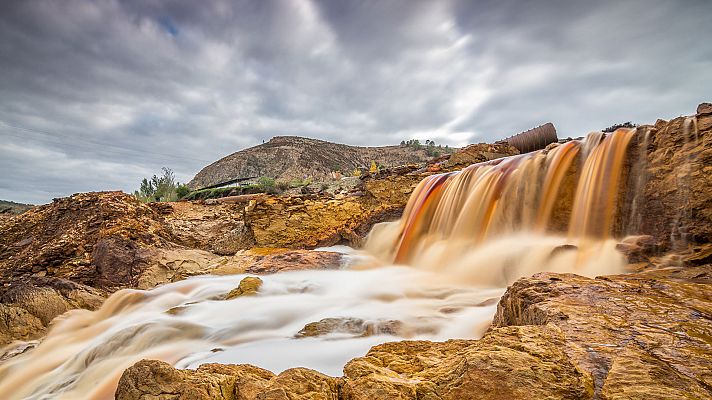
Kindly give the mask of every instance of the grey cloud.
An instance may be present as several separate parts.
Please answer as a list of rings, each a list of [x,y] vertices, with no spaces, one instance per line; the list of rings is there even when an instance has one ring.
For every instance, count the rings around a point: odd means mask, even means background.
[[[38,203],[77,191],[111,189],[133,190],[141,178],[168,166],[185,182],[206,163],[279,134],[294,134],[359,145],[390,144],[412,136],[457,146],[472,141],[490,141],[548,121],[554,122],[563,136],[575,136],[622,121],[653,122],[655,118],[688,113],[712,91],[712,29],[707,20],[712,8],[708,1],[461,1],[258,1],[62,0],[1,1],[0,5],[0,198]]]

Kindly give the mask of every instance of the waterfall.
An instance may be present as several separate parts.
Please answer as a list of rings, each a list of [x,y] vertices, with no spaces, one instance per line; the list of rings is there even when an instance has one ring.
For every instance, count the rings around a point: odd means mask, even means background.
[[[625,195],[623,185],[628,147],[636,133],[635,129],[620,129],[611,134],[591,133],[583,142],[571,141],[539,151],[473,165],[456,172],[431,176],[423,180],[414,191],[396,228],[378,228],[372,234],[366,247],[387,262],[391,261],[397,264],[418,265],[425,259],[432,261],[428,254],[438,248],[446,250],[449,259],[480,248],[485,243],[523,235],[545,235],[566,234],[568,242],[580,244],[598,244],[613,237],[613,226],[621,205],[619,199]],[[562,223],[562,214],[568,219]]]

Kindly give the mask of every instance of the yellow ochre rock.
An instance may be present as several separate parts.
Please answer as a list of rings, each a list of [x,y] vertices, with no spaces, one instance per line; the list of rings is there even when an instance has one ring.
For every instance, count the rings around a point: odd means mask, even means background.
[[[258,290],[262,286],[263,282],[259,277],[253,277],[249,276],[241,280],[238,287],[232,290],[227,294],[226,299],[227,300],[242,296],[246,296],[253,295],[257,294]]]

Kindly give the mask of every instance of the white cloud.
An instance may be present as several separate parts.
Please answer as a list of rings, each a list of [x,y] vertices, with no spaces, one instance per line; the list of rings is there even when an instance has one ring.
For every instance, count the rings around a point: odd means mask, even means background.
[[[0,122],[32,129],[28,132],[0,124],[0,199],[40,202],[79,190],[134,189],[142,177],[158,172],[161,166],[171,167],[184,182],[211,161],[276,135],[294,134],[359,145],[392,144],[407,138],[434,139],[443,144],[462,145],[472,141],[491,141],[551,120],[563,136],[574,136],[621,121],[652,122],[656,118],[688,113],[712,91],[712,48],[705,40],[712,32],[706,17],[712,10],[710,2],[687,0],[684,5],[665,1],[592,2],[444,1],[336,2],[324,0],[276,1],[88,1],[13,0],[0,4]]]

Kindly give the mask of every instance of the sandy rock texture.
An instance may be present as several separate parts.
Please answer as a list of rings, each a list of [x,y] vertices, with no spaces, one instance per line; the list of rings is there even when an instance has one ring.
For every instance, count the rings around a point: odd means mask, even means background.
[[[712,363],[712,289],[712,266],[672,268],[635,274],[590,279],[574,275],[541,274],[520,280],[511,286],[500,302],[493,326],[523,325],[554,326],[560,329],[566,339],[564,351],[577,366],[592,376],[596,395],[608,399],[633,398],[710,398],[712,377],[709,367]]]
[[[248,365],[232,365],[210,364],[203,365],[195,371],[175,369],[165,362],[152,360],[143,360],[133,366],[122,375],[116,394],[116,399],[137,400],[151,399],[156,400],[201,400],[218,399],[243,400],[338,400],[337,379],[303,368],[290,369],[278,375],[266,370]]]

